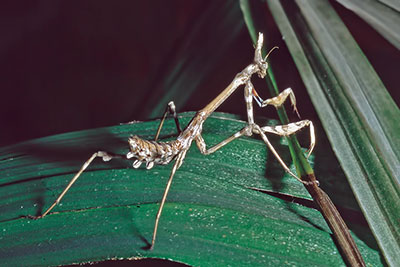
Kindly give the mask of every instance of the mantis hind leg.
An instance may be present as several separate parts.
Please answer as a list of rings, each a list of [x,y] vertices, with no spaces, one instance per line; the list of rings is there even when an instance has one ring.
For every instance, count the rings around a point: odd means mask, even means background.
[[[266,106],[268,105],[272,105],[276,108],[280,108],[289,96],[291,104],[293,108],[293,109],[299,118],[300,118],[300,116],[297,109],[296,103],[296,99],[293,91],[291,88],[287,88],[281,92],[277,96],[264,100],[258,95],[257,91],[253,88],[252,89],[251,94],[252,94],[257,103],[261,108]]]
[[[54,202],[42,215],[38,216],[33,216],[29,215],[28,217],[34,219],[39,219],[45,217],[61,200],[67,192],[80,176],[92,162],[95,158],[99,157],[103,158],[104,161],[109,161],[113,158],[122,158],[122,156],[103,151],[99,151],[95,153],[82,165],[82,166],[78,173],[74,176],[63,191]]]

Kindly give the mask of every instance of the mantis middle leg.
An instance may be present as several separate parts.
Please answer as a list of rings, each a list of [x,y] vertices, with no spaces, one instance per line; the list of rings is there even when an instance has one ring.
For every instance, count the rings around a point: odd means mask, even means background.
[[[159,125],[155,136],[154,141],[157,141],[161,130],[163,126],[165,120],[168,114],[172,114],[177,128],[178,134],[179,134],[182,132],[177,115],[175,105],[173,101],[170,101],[167,105],[166,109],[161,120]]]

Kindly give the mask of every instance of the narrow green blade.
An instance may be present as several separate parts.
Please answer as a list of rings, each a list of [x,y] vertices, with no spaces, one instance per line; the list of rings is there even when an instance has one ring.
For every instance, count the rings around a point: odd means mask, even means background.
[[[400,2],[397,1],[397,3],[399,10],[396,10],[379,1],[373,0],[351,0],[353,1],[345,0],[336,0],[341,4],[348,9],[354,12],[369,24],[385,38],[396,47],[400,50],[400,33],[399,28],[400,22]]]
[[[400,124],[395,122],[400,116],[400,112],[383,85],[381,81],[340,19],[326,0],[289,2],[269,1],[268,5],[292,55],[333,147],[372,230],[389,264],[393,266],[400,266],[400,235],[399,204],[400,150]]]

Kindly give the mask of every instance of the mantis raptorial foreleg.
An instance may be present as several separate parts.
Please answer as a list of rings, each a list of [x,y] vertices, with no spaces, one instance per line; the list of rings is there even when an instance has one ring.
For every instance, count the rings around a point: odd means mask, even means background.
[[[256,74],[261,78],[266,76],[268,65],[266,61],[268,55],[263,58],[261,54],[261,50],[263,42],[263,36],[260,32],[255,51],[254,61],[237,74],[231,83],[210,102],[202,109],[198,111],[183,131],[181,130],[173,101],[169,103],[161,120],[155,136],[154,141],[143,139],[137,136],[132,136],[128,138],[129,150],[126,155],[126,159],[134,159],[133,167],[138,168],[145,161],[147,170],[151,168],[156,164],[161,165],[168,164],[175,160],[174,164],[163,195],[156,217],[153,235],[150,248],[153,248],[156,238],[159,221],[174,175],[183,162],[187,151],[190,147],[194,139],[202,154],[209,154],[214,152],[230,142],[244,135],[249,136],[260,133],[261,137],[286,171],[294,177],[302,182],[285,164],[269,141],[264,132],[268,132],[284,136],[291,135],[309,124],[311,133],[311,142],[310,153],[314,146],[315,138],[311,121],[302,121],[280,126],[267,126],[261,127],[254,122],[253,108],[252,104],[253,98],[257,101],[260,107],[271,105],[278,107],[282,105],[288,96],[297,112],[294,94],[290,88],[286,89],[276,97],[264,100],[259,97],[250,80],[252,75]],[[201,135],[203,123],[234,91],[242,85],[245,85],[245,97],[248,119],[248,124],[241,130],[214,146],[208,149]],[[41,218],[45,216],[57,205],[76,180],[79,178],[82,173],[92,162],[96,157],[101,157],[106,161],[110,160],[115,157],[120,157],[122,156],[100,151],[93,154],[84,164],[57,199],[46,211],[43,215],[35,218]],[[174,118],[179,135],[175,140],[164,142],[157,141],[164,122],[168,114],[172,114]]]
[[[295,178],[303,183],[306,183],[303,181],[292,172],[290,170],[281,158],[274,148],[265,134],[265,132],[276,134],[282,136],[288,136],[293,134],[300,130],[306,126],[310,126],[310,145],[307,157],[311,154],[315,145],[315,137],[314,128],[312,122],[308,120],[305,120],[285,125],[269,126],[261,127],[254,123],[253,104],[253,97],[260,107],[264,107],[268,105],[272,105],[278,108],[283,104],[288,97],[289,97],[294,110],[300,118],[296,105],[296,99],[294,94],[291,88],[288,88],[281,92],[278,96],[264,100],[259,96],[253,85],[250,80],[245,84],[244,96],[246,104],[247,113],[248,119],[248,123],[253,126],[252,128],[253,132],[259,134],[285,170]]]
[[[290,100],[294,110],[297,114],[300,118],[300,116],[297,110],[295,96],[291,88],[288,88],[281,92],[278,96],[264,100],[262,100],[259,96],[250,80],[245,84],[244,96],[246,104],[248,120],[249,125],[254,124],[253,103],[253,97],[256,101],[260,107],[264,107],[268,105],[272,105],[278,108],[284,103],[288,96],[290,97]],[[289,136],[295,133],[300,130],[306,126],[310,126],[310,144],[307,157],[309,157],[313,150],[315,145],[315,136],[314,127],[311,121],[307,120],[302,120],[302,121],[291,123],[285,125],[267,126],[261,127],[263,133],[267,132],[275,134],[282,136]],[[277,154],[275,155],[282,164],[283,162]],[[284,168],[286,166],[282,165]],[[295,175],[294,177],[298,179]]]
[[[300,116],[297,109],[296,103],[296,99],[292,89],[291,88],[287,88],[284,90],[278,95],[274,97],[264,100],[258,95],[257,91],[253,88],[252,93],[253,96],[256,101],[256,102],[261,108],[266,106],[268,105],[272,105],[276,108],[278,108],[286,101],[287,97],[290,97],[291,104],[298,117],[300,118]]]
[[[256,91],[250,82],[246,85],[245,94],[245,98],[247,107],[252,106],[252,102],[253,98],[250,96],[253,96],[256,101],[260,106],[260,107],[264,107],[268,105],[272,105],[278,108],[284,103],[288,96],[290,97],[290,100],[294,110],[300,118],[296,105],[296,101],[295,96],[291,88],[288,88],[283,91],[277,96],[269,99],[263,100],[259,97]],[[313,150],[315,145],[315,133],[313,123],[309,120],[304,120],[296,122],[287,124],[288,125],[265,126],[261,128],[263,133],[267,132],[275,134],[282,136],[289,136],[295,133],[300,130],[306,126],[310,126],[310,144],[307,157],[309,157]],[[247,108],[248,119],[249,123],[254,121],[253,117],[253,113],[252,109]]]

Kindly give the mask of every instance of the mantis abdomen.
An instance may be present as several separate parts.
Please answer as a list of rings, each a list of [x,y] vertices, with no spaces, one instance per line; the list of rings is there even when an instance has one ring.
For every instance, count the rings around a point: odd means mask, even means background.
[[[130,152],[126,155],[128,159],[132,158],[136,158],[133,164],[133,168],[138,168],[144,161],[146,164],[146,168],[150,169],[156,164],[163,165],[167,164],[173,160],[180,151],[182,145],[179,140],[175,140],[167,142],[159,142],[142,139],[137,136],[131,136],[128,140],[130,148]]]

